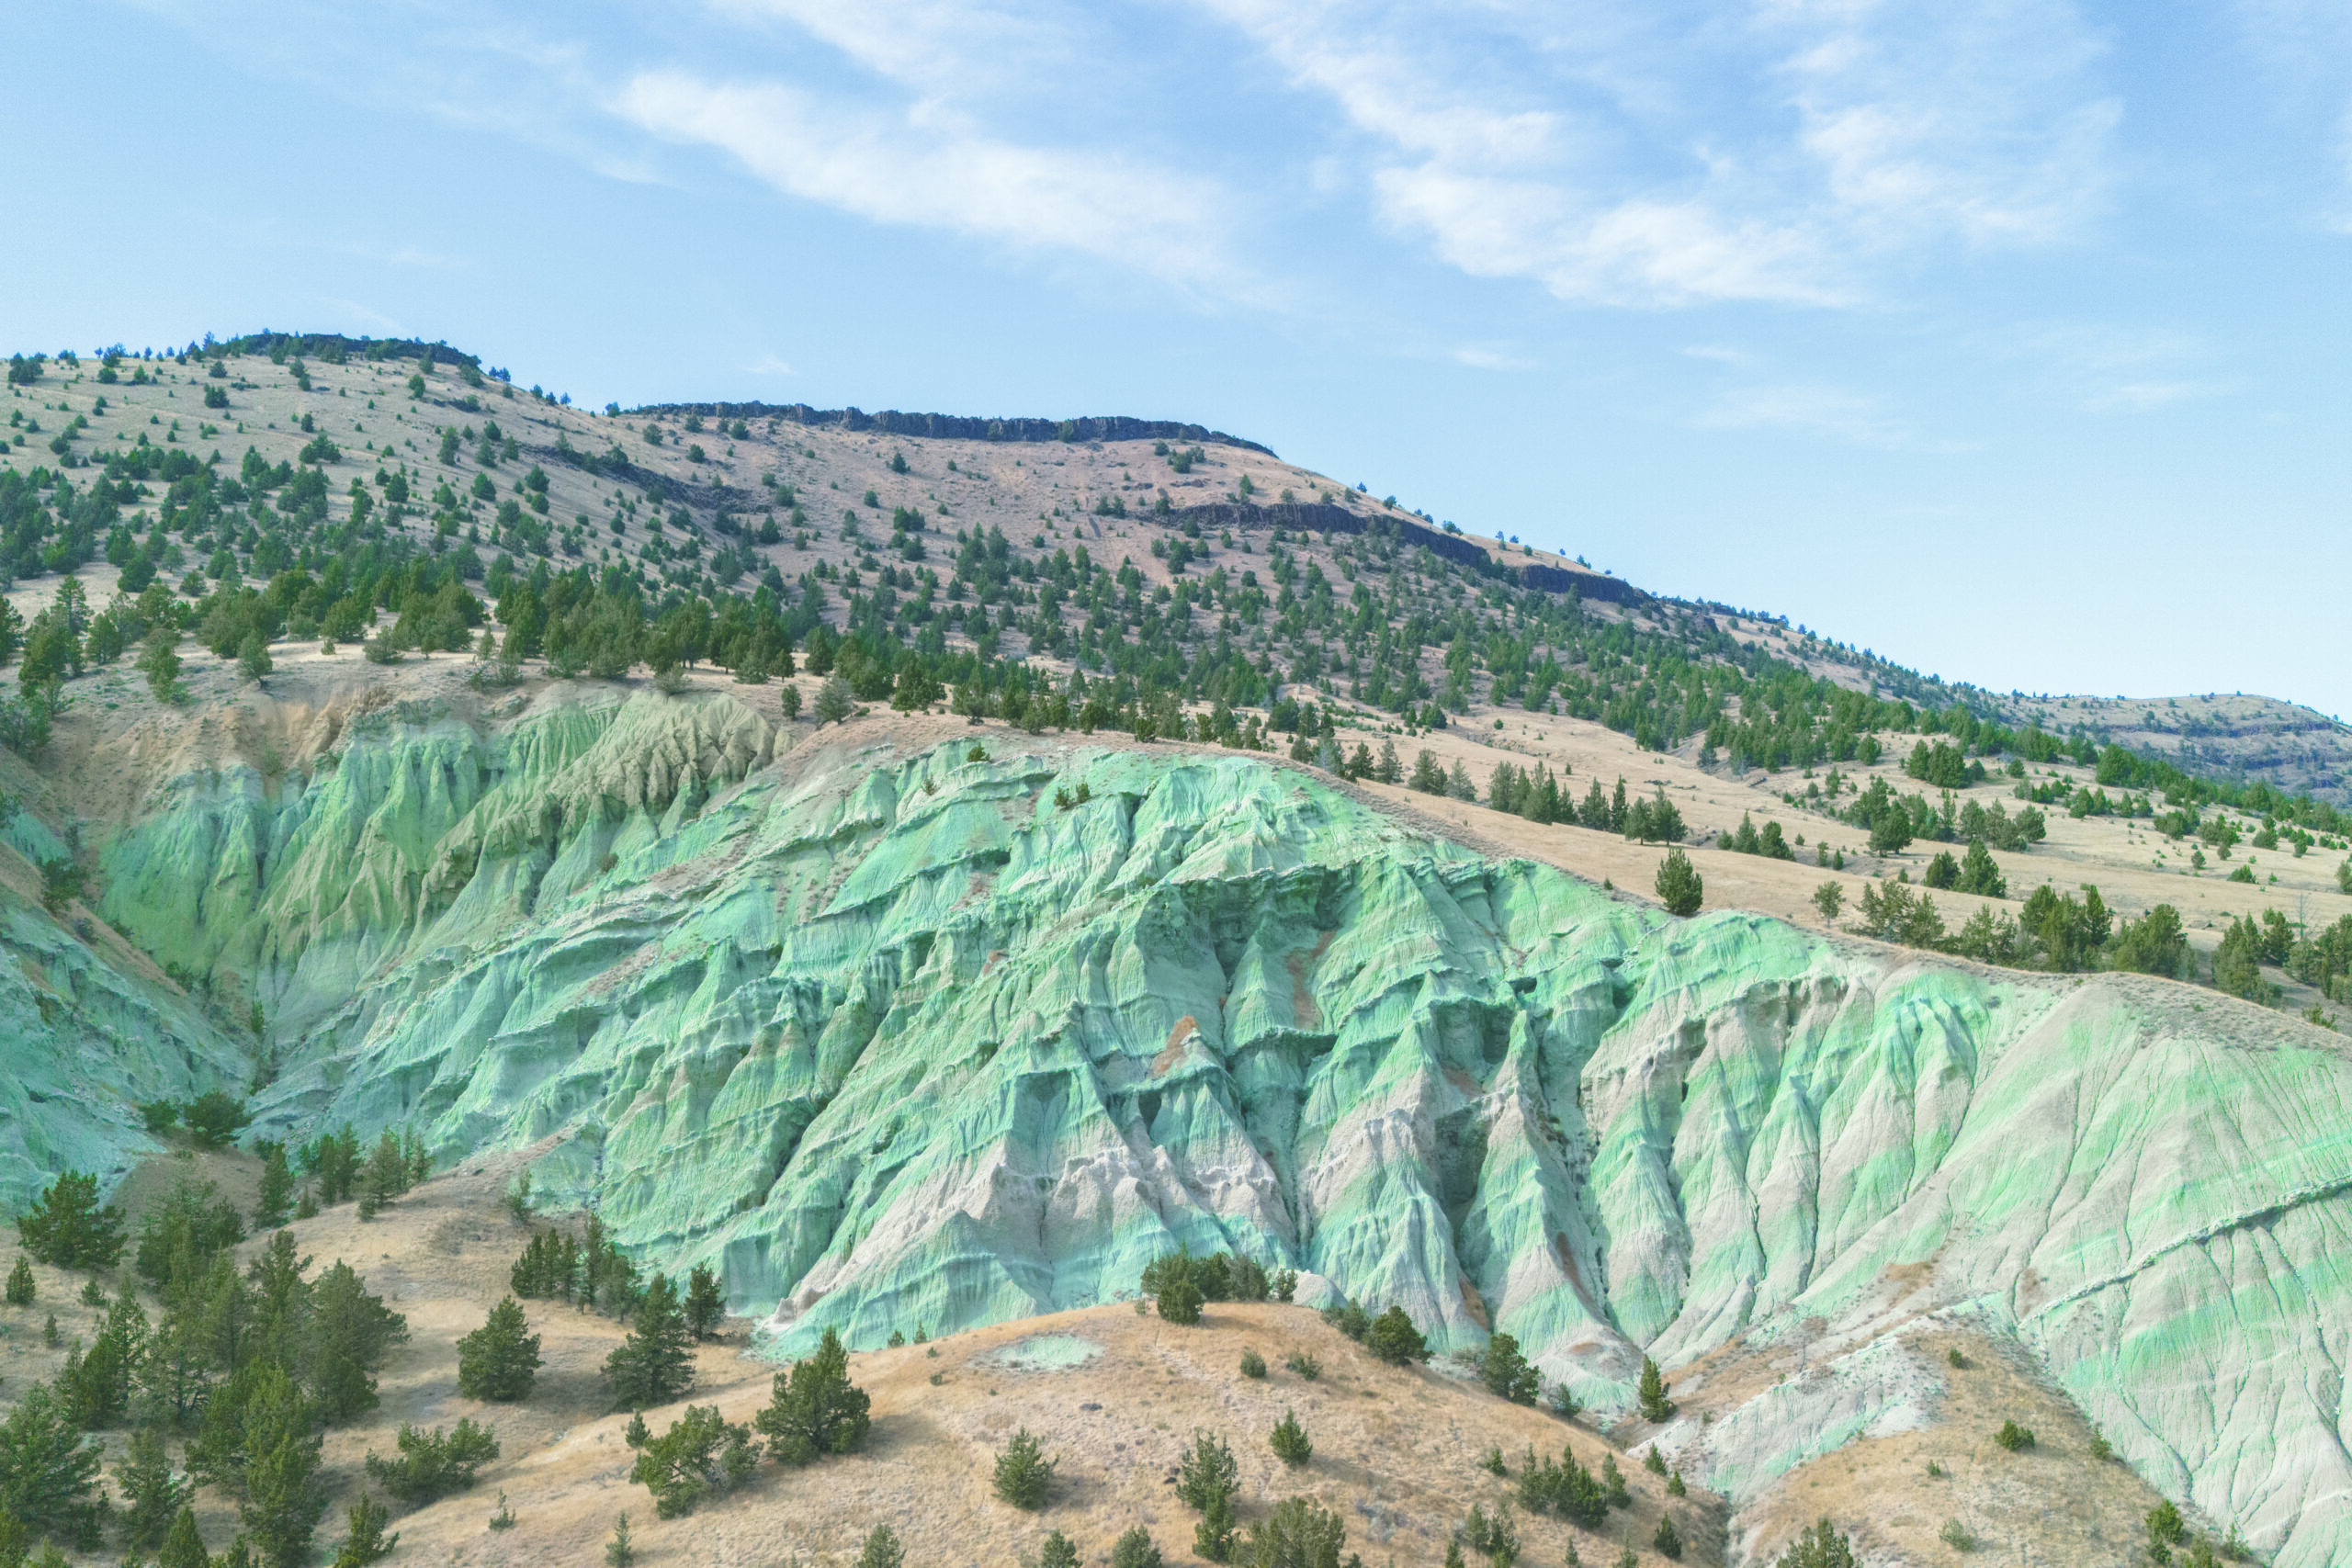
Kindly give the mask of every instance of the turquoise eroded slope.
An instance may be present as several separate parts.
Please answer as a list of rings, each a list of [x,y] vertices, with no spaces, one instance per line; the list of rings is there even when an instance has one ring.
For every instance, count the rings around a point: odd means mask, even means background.
[[[2344,1058],[2283,1020],[2209,1028],[2160,983],[1991,976],[1832,942],[1738,912],[1676,922],[1532,863],[1491,862],[1414,832],[1314,775],[1243,757],[1096,749],[978,731],[994,760],[965,761],[966,740],[910,755],[824,734],[792,750],[739,704],[648,695],[623,702],[542,699],[494,722],[388,706],[350,726],[319,767],[274,785],[235,769],[181,780],[106,844],[106,913],[161,957],[254,987],[285,1070],[262,1106],[268,1130],[415,1125],[443,1159],[555,1139],[535,1179],[549,1205],[594,1205],[624,1241],[659,1267],[717,1262],[737,1308],[766,1313],[785,1352],[831,1325],[860,1344],[922,1323],[934,1332],[1129,1294],[1143,1259],[1171,1246],[1244,1248],[1307,1271],[1306,1290],[1402,1303],[1446,1346],[1507,1328],[1589,1397],[1622,1404],[1645,1348],[1673,1369],[1733,1341],[1866,1328],[1894,1312],[1953,1307],[2021,1337],[2149,1475],[2302,1562],[2324,1562],[2347,1533],[2340,1383],[2348,1291],[2340,1236],[2352,1175]],[[1794,1414],[1691,1458],[1712,1482],[1743,1496],[1869,1416],[1807,1431]]]

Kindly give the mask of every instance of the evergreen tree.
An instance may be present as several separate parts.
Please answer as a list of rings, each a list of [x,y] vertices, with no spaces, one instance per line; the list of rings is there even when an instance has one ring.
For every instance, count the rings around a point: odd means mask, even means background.
[[[1982,897],[2006,898],[2007,895],[2007,883],[1982,837],[1972,840],[1961,865],[1957,886],[1962,892]]]
[[[518,1402],[529,1398],[541,1362],[539,1336],[530,1334],[524,1312],[512,1296],[505,1297],[492,1309],[483,1326],[458,1341],[459,1389],[467,1397],[497,1402]]]
[[[1033,1512],[1043,1506],[1058,1462],[1045,1458],[1035,1438],[1022,1427],[994,1461],[993,1492],[1001,1500],[1015,1507]]]
[[[773,1377],[771,1404],[755,1415],[753,1426],[765,1437],[770,1453],[781,1462],[797,1467],[807,1465],[821,1455],[851,1453],[863,1449],[870,1426],[870,1396],[848,1382],[848,1352],[835,1330],[828,1326],[817,1350]]]
[[[1245,1559],[1255,1568],[1340,1568],[1340,1552],[1345,1544],[1345,1527],[1341,1516],[1306,1497],[1293,1496],[1276,1504],[1266,1519],[1251,1530]],[[1508,1560],[1498,1551],[1493,1558],[1498,1568],[1509,1568]]]
[[[1654,1424],[1661,1424],[1672,1418],[1677,1407],[1669,1397],[1670,1386],[1653,1359],[1645,1356],[1637,1390],[1637,1402],[1644,1419]]]
[[[1075,1546],[1063,1532],[1057,1529],[1049,1532],[1040,1546],[1039,1555],[1035,1568],[1080,1568],[1080,1557]]]
[[[184,1503],[173,1519],[158,1554],[157,1568],[212,1568],[211,1560],[204,1547],[192,1507]]]
[[[452,1492],[472,1488],[480,1467],[498,1458],[501,1450],[492,1430],[480,1426],[469,1418],[461,1418],[446,1437],[438,1427],[420,1429],[403,1422],[396,1434],[397,1457],[388,1460],[370,1451],[364,1462],[368,1474],[395,1497],[416,1506],[425,1506]]]
[[[36,1300],[36,1283],[28,1257],[20,1250],[6,1280],[5,1300],[11,1306],[29,1306]]]
[[[398,1531],[386,1536],[384,1528],[389,1521],[389,1509],[364,1494],[347,1510],[347,1535],[334,1559],[332,1568],[366,1568],[390,1555],[399,1540]]]
[[[163,1545],[177,1516],[186,1507],[193,1488],[175,1474],[170,1462],[161,1429],[149,1425],[133,1433],[126,1457],[114,1476],[125,1502],[121,1517],[126,1542],[138,1551],[153,1551]]]
[[[317,1418],[329,1425],[338,1425],[378,1404],[376,1375],[391,1346],[408,1338],[405,1317],[386,1308],[380,1298],[368,1292],[356,1273],[339,1258],[312,1288],[310,1383]]]
[[[1400,782],[1403,777],[1403,769],[1395,748],[1393,739],[1385,739],[1379,757],[1372,771],[1372,776],[1381,783],[1393,784]]]
[[[631,1481],[646,1485],[655,1497],[657,1517],[674,1517],[690,1511],[704,1496],[748,1480],[756,1461],[748,1427],[725,1422],[715,1406],[690,1406],[668,1432],[644,1444],[631,1471]]]
[[[693,1385],[695,1364],[688,1330],[673,1286],[665,1275],[655,1274],[639,1303],[628,1336],[608,1355],[604,1371],[613,1388],[615,1407],[638,1409],[669,1403]]]
[[[1803,1533],[1774,1563],[1774,1568],[1859,1568],[1859,1562],[1846,1536],[1835,1531],[1829,1519],[1824,1517],[1810,1529]]]
[[[241,671],[247,680],[258,682],[271,672],[273,666],[266,644],[257,629],[247,633],[239,649],[238,658]]]
[[[623,1512],[617,1516],[612,1539],[605,1547],[605,1561],[607,1568],[633,1568],[636,1560],[627,1514]]]
[[[103,1509],[96,1495],[102,1451],[95,1442],[85,1443],[64,1399],[48,1385],[30,1387],[0,1424],[0,1513],[13,1517],[33,1534],[51,1534],[95,1550]]]
[[[1364,1341],[1367,1347],[1379,1359],[1393,1365],[1427,1360],[1430,1353],[1424,1337],[1400,1306],[1392,1304],[1371,1325]]]
[[[1844,903],[1844,893],[1841,886],[1834,881],[1824,881],[1815,888],[1811,900],[1822,916],[1825,925],[1834,928]]]
[[[1133,1526],[1120,1535],[1113,1546],[1110,1568],[1163,1568],[1161,1554],[1148,1531],[1142,1526]]]
[[[1284,1418],[1274,1427],[1270,1438],[1270,1445],[1278,1457],[1287,1465],[1295,1468],[1306,1464],[1312,1457],[1313,1445],[1292,1410],[1286,1409]]]
[[[1488,1392],[1520,1404],[1533,1405],[1541,1391],[1541,1375],[1526,1359],[1514,1336],[1499,1332],[1492,1335],[1480,1360],[1481,1378]]]
[[[112,1268],[120,1257],[125,1242],[123,1212],[114,1205],[98,1203],[96,1175],[70,1171],[61,1174],[17,1220],[21,1244],[36,1259],[57,1268],[101,1270]]]
[[[1670,1560],[1679,1560],[1682,1554],[1683,1544],[1670,1514],[1662,1513],[1653,1539],[1653,1548]]]
[[[254,1229],[259,1230],[274,1229],[287,1223],[293,1201],[293,1179],[283,1145],[273,1142],[264,1146],[265,1160],[254,1207]]]
[[[855,698],[849,682],[838,675],[826,679],[820,686],[814,709],[817,722],[820,725],[843,721],[854,711]]]
[[[684,1310],[689,1330],[697,1341],[709,1338],[725,1314],[725,1304],[718,1280],[715,1272],[706,1266],[696,1265],[691,1272]]]
[[[1686,918],[1697,913],[1703,901],[1703,880],[1681,849],[1669,850],[1657,872],[1655,886],[1658,897],[1671,914]]]
[[[264,1568],[303,1568],[308,1562],[311,1540],[327,1502],[317,1476],[322,1443],[304,1399],[282,1372],[275,1373],[262,1382],[246,1406],[243,1425],[245,1457],[239,1520]]]
[[[904,1557],[903,1547],[888,1523],[876,1525],[863,1541],[854,1568],[903,1568]]]
[[[1411,789],[1423,794],[1442,795],[1447,794],[1447,777],[1433,753],[1425,748],[1419,751],[1408,784]]]
[[[183,664],[175,649],[181,635],[176,626],[165,621],[158,621],[151,626],[145,637],[137,668],[145,676],[153,696],[157,702],[175,703],[179,697],[178,677]]]

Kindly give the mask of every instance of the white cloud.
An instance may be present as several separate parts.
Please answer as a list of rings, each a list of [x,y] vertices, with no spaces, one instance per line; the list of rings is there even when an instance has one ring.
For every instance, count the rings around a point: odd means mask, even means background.
[[[1953,453],[1971,449],[1971,444],[1940,438],[1925,438],[1888,413],[1877,398],[1833,385],[1813,381],[1746,386],[1722,393],[1701,411],[1692,422],[1698,428],[1723,431],[1768,430],[1821,435],[1856,445],[1881,448]]]
[[[1251,39],[1298,86],[1329,96],[1358,140],[1378,217],[1464,273],[1532,279],[1562,298],[1656,307],[1738,299],[1823,305],[1866,299],[1872,265],[1906,250],[1959,240],[1973,246],[2044,245],[2074,236],[2100,211],[2119,107],[2097,85],[2099,43],[2066,0],[1983,0],[1972,6],[1906,7],[1872,0],[1719,0],[1601,16],[1513,0],[1445,10],[1386,0],[1208,0],[1210,9]]]
[[[880,222],[942,229],[1024,247],[1051,247],[1126,263],[1177,281],[1203,284],[1227,274],[1219,195],[1213,183],[1121,157],[1023,145],[969,128],[952,113],[918,107],[896,113],[812,94],[781,83],[718,82],[680,70],[635,74],[613,99],[614,111],[657,136],[719,148],[778,190]]]
[[[1534,362],[1506,347],[1483,344],[1462,344],[1453,350],[1452,356],[1456,362],[1471,368],[1507,372],[1525,371],[1534,367]]]

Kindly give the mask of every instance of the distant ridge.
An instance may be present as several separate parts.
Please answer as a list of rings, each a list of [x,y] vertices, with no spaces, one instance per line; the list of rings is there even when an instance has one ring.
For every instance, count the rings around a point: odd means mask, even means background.
[[[1621,579],[1602,573],[1533,563],[1516,565],[1499,559],[1470,537],[1432,528],[1408,515],[1390,513],[1366,516],[1329,502],[1282,502],[1261,505],[1243,502],[1217,502],[1174,510],[1162,520],[1180,529],[1191,522],[1204,531],[1231,527],[1276,526],[1354,535],[1385,534],[1491,576],[1516,577],[1525,587],[1549,592],[1574,592],[1583,598],[1628,604],[1648,604],[1653,597]]]
[[[754,401],[647,404],[629,411],[633,414],[695,414],[729,420],[781,419],[805,425],[876,431],[906,436],[1033,443],[1152,439],[1212,443],[1277,457],[1271,447],[1192,423],[1117,416],[1092,416],[1063,420],[960,416],[888,410],[870,414],[854,407],[826,410],[801,403],[781,405]]]

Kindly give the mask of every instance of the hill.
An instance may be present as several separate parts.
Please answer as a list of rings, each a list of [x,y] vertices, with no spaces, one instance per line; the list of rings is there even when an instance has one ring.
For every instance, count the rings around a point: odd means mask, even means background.
[[[1236,443],[925,436],[775,412],[759,426],[696,410],[591,416],[417,352],[297,365],[289,352],[119,364],[16,389],[85,416],[37,482],[0,474],[0,533],[30,633],[5,717],[0,998],[19,1071],[0,1087],[0,1191],[14,1205],[65,1168],[135,1192],[162,1149],[138,1106],[217,1089],[252,1094],[253,1139],[404,1129],[468,1180],[523,1154],[551,1212],[591,1211],[648,1268],[711,1267],[775,1356],[837,1327],[863,1355],[913,1323],[959,1337],[1123,1301],[1157,1252],[1238,1250],[1301,1270],[1303,1303],[1398,1304],[1448,1354],[1507,1330],[1633,1448],[1657,1447],[1730,1504],[1730,1556],[1772,1552],[1818,1501],[1891,1560],[1938,1561],[1944,1519],[2042,1561],[2117,1561],[2158,1492],[2291,1563],[2328,1562],[2346,1530],[2328,1342],[2344,1169],[2345,824],[2324,802],[2172,776],[2075,733],[1918,706],[1860,655],[1761,617],[1660,601],[1558,558],[1466,538]],[[2117,930],[2086,936],[2087,882],[2111,921],[2177,911],[2187,943],[2160,977],[2120,973]],[[1702,874],[1706,914],[1677,919],[1648,899],[1668,841]],[[1654,1430],[1631,1413],[1645,1353],[1673,1374],[1683,1413]],[[1984,1448],[1996,1411],[2046,1435],[2031,1461]],[[1933,886],[1972,840],[2000,886]],[[212,432],[164,423],[217,385],[230,403]],[[250,457],[172,459],[242,421]],[[1820,887],[1917,913],[1824,916]],[[186,622],[175,674],[132,667]],[[309,1235],[374,1237],[338,1209]],[[2093,1422],[2131,1468],[2091,1458]]]

